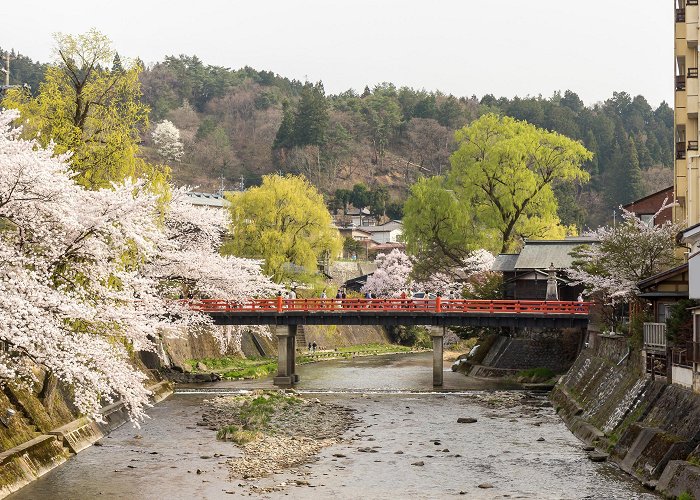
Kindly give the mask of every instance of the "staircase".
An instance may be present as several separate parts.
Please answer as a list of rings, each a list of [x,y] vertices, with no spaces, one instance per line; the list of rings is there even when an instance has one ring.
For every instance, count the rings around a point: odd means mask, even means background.
[[[306,339],[305,333],[305,329],[304,325],[298,325],[297,329],[296,340],[296,347],[297,351],[308,351],[308,345]]]

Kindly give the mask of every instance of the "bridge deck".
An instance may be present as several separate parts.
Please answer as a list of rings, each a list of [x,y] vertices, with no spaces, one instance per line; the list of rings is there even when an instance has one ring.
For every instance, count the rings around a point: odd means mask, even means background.
[[[190,308],[210,315],[217,325],[297,325],[301,324],[318,325],[420,325],[445,326],[522,327],[550,327],[554,328],[583,327],[587,326],[590,303],[558,301],[470,300],[424,299],[285,299],[280,297],[271,299],[256,299],[244,301],[233,301],[209,299],[187,301]]]

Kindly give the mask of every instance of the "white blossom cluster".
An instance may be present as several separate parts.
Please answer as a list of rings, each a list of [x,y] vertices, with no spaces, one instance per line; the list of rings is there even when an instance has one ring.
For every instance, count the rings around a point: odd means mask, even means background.
[[[678,264],[675,254],[675,236],[682,228],[682,224],[667,222],[657,225],[643,221],[632,212],[622,209],[622,222],[611,226],[605,226],[587,234],[595,243],[582,248],[574,253],[575,262],[573,268],[568,270],[568,275],[573,281],[572,285],[583,284],[586,288],[588,294],[601,297],[607,305],[627,301],[635,296],[639,291],[637,287],[638,282]],[[655,219],[665,210],[669,210],[671,206],[666,200],[651,220]]]
[[[223,214],[185,204],[182,189],[174,192],[172,201],[163,208],[143,181],[131,181],[96,191],[88,191],[74,182],[67,155],[55,156],[51,148],[43,149],[36,142],[20,139],[20,130],[10,125],[17,117],[16,111],[0,111],[0,342],[0,385],[10,381],[32,383],[37,364],[71,386],[76,408],[99,419],[100,405],[121,398],[134,421],[142,420],[148,399],[144,376],[130,364],[129,353],[135,350],[155,350],[154,341],[159,331],[172,326],[209,323],[208,318],[191,311],[185,303],[173,300],[173,292],[183,281],[202,294],[237,300],[258,296],[270,296],[279,288],[261,273],[259,263],[244,259],[222,257],[217,253],[224,224]]]
[[[413,265],[408,255],[398,249],[394,249],[388,254],[379,253],[375,259],[375,263],[377,267],[374,273],[368,277],[367,281],[362,290],[364,292],[371,292],[382,298],[396,298],[400,297],[402,292],[407,293],[411,288],[410,274],[413,268]]]
[[[174,161],[180,161],[184,155],[183,144],[180,138],[180,132],[174,124],[168,120],[163,120],[157,124],[152,132],[151,136],[156,147],[159,155],[163,158]]]
[[[376,271],[369,277],[362,291],[375,293],[379,297],[395,298],[400,297],[403,292],[407,293],[411,290],[437,294],[439,293],[446,297],[451,291],[459,296],[469,277],[491,269],[495,258],[491,253],[483,249],[475,251],[466,259],[462,268],[449,275],[441,272],[433,273],[428,280],[417,282],[411,281],[411,273],[413,269],[413,263],[410,257],[398,249],[394,249],[387,255],[380,253],[375,260],[377,267]],[[456,280],[455,275],[461,278]]]

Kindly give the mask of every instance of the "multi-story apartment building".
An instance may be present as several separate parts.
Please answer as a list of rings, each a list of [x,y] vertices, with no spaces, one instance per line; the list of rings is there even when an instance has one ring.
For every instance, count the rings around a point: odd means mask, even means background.
[[[700,21],[700,11],[697,0],[674,0],[675,4],[675,111],[675,164],[674,185],[677,205],[674,209],[674,220],[679,221],[686,221],[687,225],[691,226],[700,222],[700,183],[699,172],[700,154],[698,146],[698,109],[700,104],[698,70],[698,32]]]

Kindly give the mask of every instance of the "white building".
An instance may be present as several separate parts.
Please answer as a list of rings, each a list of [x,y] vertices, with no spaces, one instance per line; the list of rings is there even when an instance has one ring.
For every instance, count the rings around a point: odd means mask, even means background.
[[[403,233],[403,225],[401,221],[393,220],[381,225],[371,226],[366,226],[362,227],[362,230],[371,234],[372,236],[372,240],[379,244],[392,243],[397,243],[401,241]]]

